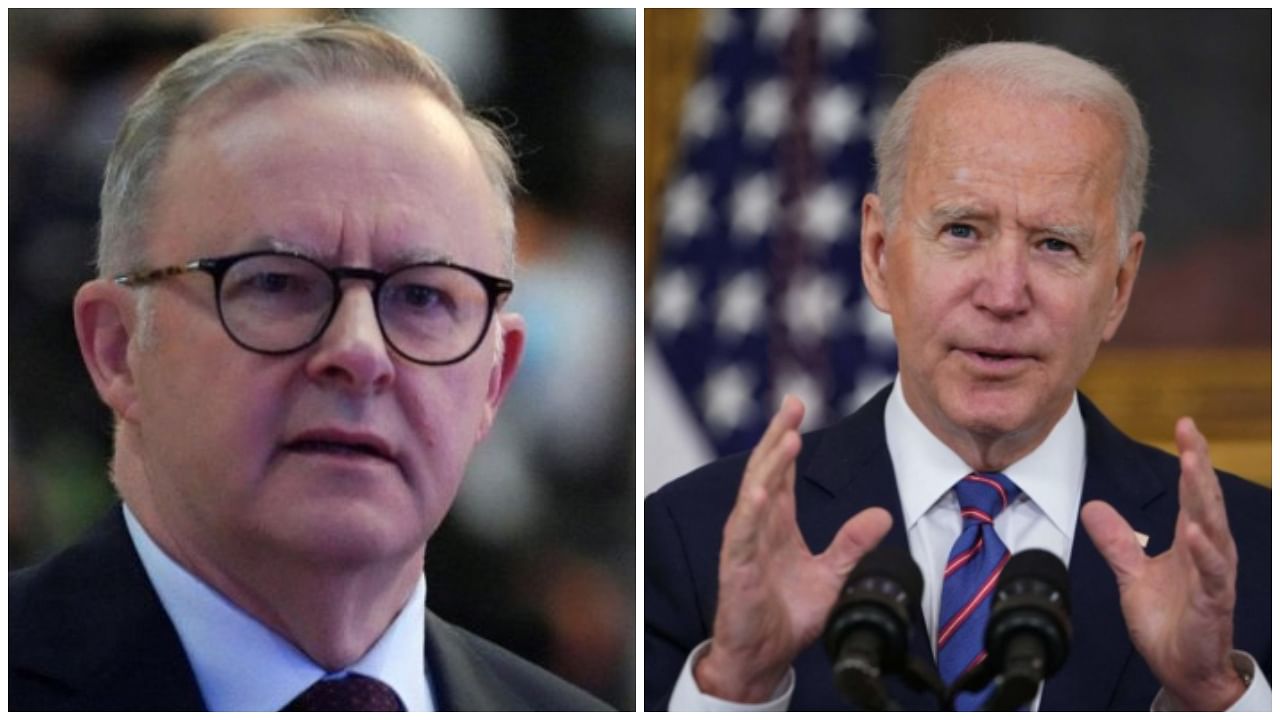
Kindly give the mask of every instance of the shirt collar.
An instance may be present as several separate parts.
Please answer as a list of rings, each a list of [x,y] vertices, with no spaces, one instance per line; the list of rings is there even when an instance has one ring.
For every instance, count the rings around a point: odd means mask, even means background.
[[[124,511],[127,527],[147,574],[180,638],[209,711],[278,710],[319,679],[355,672],[378,679],[392,687],[410,711],[432,710],[426,683],[424,648],[426,579],[421,576],[406,605],[370,650],[353,665],[337,673],[328,673],[283,637],[275,633],[177,563],[157,545],[126,505]]]
[[[957,454],[931,433],[906,403],[899,374],[885,408],[886,440],[896,475],[906,529],[910,528],[964,476],[973,470]],[[1003,471],[1042,512],[1065,537],[1073,537],[1083,483],[1085,456],[1085,433],[1077,398],[1073,393],[1071,405],[1039,446]]]

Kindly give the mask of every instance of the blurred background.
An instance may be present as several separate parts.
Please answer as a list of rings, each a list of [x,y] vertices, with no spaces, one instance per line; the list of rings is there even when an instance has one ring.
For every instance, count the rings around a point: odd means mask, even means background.
[[[896,355],[889,323],[863,296],[857,258],[860,200],[873,181],[870,141],[880,117],[915,73],[951,46],[991,40],[1049,42],[1115,70],[1136,96],[1154,146],[1143,227],[1149,240],[1129,311],[1116,339],[1103,347],[1081,387],[1123,430],[1142,441],[1172,449],[1174,420],[1191,414],[1209,439],[1215,465],[1271,485],[1271,11],[852,10],[748,11],[645,10],[645,487],[648,492],[710,458],[753,446],[784,390],[808,399],[806,422],[826,423],[849,412],[893,377]]]
[[[493,432],[476,453],[454,510],[428,549],[429,603],[439,614],[527,657],[622,709],[634,709],[635,365],[635,13],[629,10],[561,11],[350,11],[348,15],[378,23],[418,43],[447,67],[471,107],[485,108],[515,139],[524,188],[517,205],[519,266],[511,306],[530,323],[524,363]],[[334,16],[306,10],[191,10],[181,11],[9,10],[9,569],[36,562],[73,541],[116,500],[104,473],[110,454],[110,419],[81,364],[72,326],[71,301],[77,287],[92,276],[101,173],[124,110],[148,80],[182,52],[224,31],[244,25]]]

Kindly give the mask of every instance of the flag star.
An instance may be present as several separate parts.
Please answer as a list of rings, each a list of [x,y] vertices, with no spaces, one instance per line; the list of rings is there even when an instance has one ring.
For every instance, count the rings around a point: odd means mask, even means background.
[[[772,227],[778,204],[778,191],[773,177],[767,173],[759,173],[746,180],[740,181],[735,187],[730,201],[731,207],[731,230],[735,239],[751,241],[756,240]]]
[[[652,291],[653,302],[650,311],[651,323],[654,328],[665,333],[672,333],[681,331],[688,325],[697,308],[698,292],[699,283],[692,272],[684,267],[661,273],[655,282]]]
[[[817,191],[810,193],[801,201],[800,212],[800,229],[811,242],[827,246],[844,238],[851,228],[858,209],[854,204],[853,193],[841,183],[828,183],[821,186]]]
[[[892,319],[890,315],[879,310],[872,301],[869,295],[864,295],[858,306],[858,322],[866,337],[868,345],[878,352],[888,354],[896,349],[896,341],[893,331]]]
[[[829,152],[848,142],[853,138],[866,132],[866,124],[861,111],[862,99],[860,95],[841,85],[832,85],[823,90],[815,100],[811,109],[810,130],[819,150],[823,152]]]
[[[699,140],[706,140],[715,135],[724,121],[722,103],[724,91],[716,81],[710,78],[704,78],[695,84],[687,93],[684,102],[681,130],[683,137]]]
[[[826,415],[826,399],[822,384],[810,374],[799,369],[792,369],[782,373],[775,384],[775,401],[779,406],[784,395],[789,394],[796,396],[804,405],[805,412],[801,427],[802,432],[822,425]]]
[[[698,234],[708,219],[710,212],[709,204],[710,192],[706,182],[698,175],[690,175],[680,179],[667,191],[664,230],[665,235],[669,240],[682,241]]]
[[[864,9],[833,8],[821,10],[818,24],[822,48],[827,54],[837,55],[847,52],[873,37],[874,29],[869,22]]]
[[[704,419],[711,430],[720,435],[727,435],[750,420],[754,403],[752,396],[754,381],[749,372],[739,364],[725,366],[711,373],[702,389],[702,406]]]
[[[791,32],[797,18],[797,10],[793,8],[771,8],[763,11],[758,27],[758,39],[761,44],[774,48],[779,48],[784,44]]]
[[[703,29],[704,36],[708,42],[715,44],[722,43],[727,40],[732,33],[739,29],[740,23],[728,9],[714,9],[707,11]]]
[[[717,335],[732,336],[736,339],[752,333],[760,326],[764,313],[764,305],[766,290],[765,282],[760,273],[753,271],[745,271],[737,274],[719,290],[716,326]]]
[[[781,80],[776,78],[756,84],[748,93],[745,109],[744,133],[748,141],[758,144],[764,144],[776,139],[787,123],[790,106],[790,100],[787,84]]]
[[[792,280],[784,301],[783,311],[791,335],[800,343],[811,344],[821,340],[829,335],[840,315],[845,293],[845,285],[839,278],[830,274],[804,274]]]

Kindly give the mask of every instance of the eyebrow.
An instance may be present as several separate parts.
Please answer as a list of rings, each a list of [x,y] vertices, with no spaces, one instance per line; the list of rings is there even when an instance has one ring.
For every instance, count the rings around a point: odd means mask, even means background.
[[[1034,228],[1035,231],[1058,237],[1078,245],[1082,245],[1092,240],[1093,235],[1090,231],[1083,227],[1072,225],[1046,225],[1040,227]]]
[[[415,264],[440,262],[449,263],[454,262],[451,255],[428,248],[417,247],[399,250],[391,255],[388,267],[397,268]],[[320,256],[311,248],[271,235],[263,235],[255,238],[249,245],[249,250],[265,249],[296,254],[321,262],[328,260]]]
[[[930,220],[935,223],[945,223],[968,219],[989,219],[994,214],[990,209],[974,203],[945,203],[934,207],[929,214]]]
[[[988,219],[992,216],[992,212],[980,205],[969,203],[949,203],[937,206],[930,212],[929,218],[932,225],[953,223],[964,220]],[[1047,224],[1030,226],[1032,233],[1041,233],[1056,236],[1077,244],[1082,244],[1092,240],[1093,233],[1086,227],[1070,224]]]

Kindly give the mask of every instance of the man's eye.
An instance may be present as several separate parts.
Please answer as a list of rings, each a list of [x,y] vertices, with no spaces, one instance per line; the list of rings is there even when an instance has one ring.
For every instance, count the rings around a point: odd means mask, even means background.
[[[434,288],[421,285],[404,286],[401,290],[401,298],[406,305],[418,309],[428,308],[440,304],[443,299],[442,294]]]
[[[403,283],[391,288],[387,300],[399,309],[418,315],[432,315],[451,314],[456,311],[454,298],[448,289],[439,286],[417,283]]]
[[[1053,253],[1059,253],[1070,252],[1074,249],[1071,244],[1063,240],[1056,238],[1048,238],[1041,243],[1045,249]]]
[[[297,291],[302,288],[302,284],[296,276],[290,274],[274,272],[264,272],[251,276],[248,285],[255,291],[271,294],[277,294],[289,291]]]
[[[970,239],[976,236],[976,231],[972,226],[964,224],[954,223],[946,227],[945,232],[953,237],[963,239]]]

